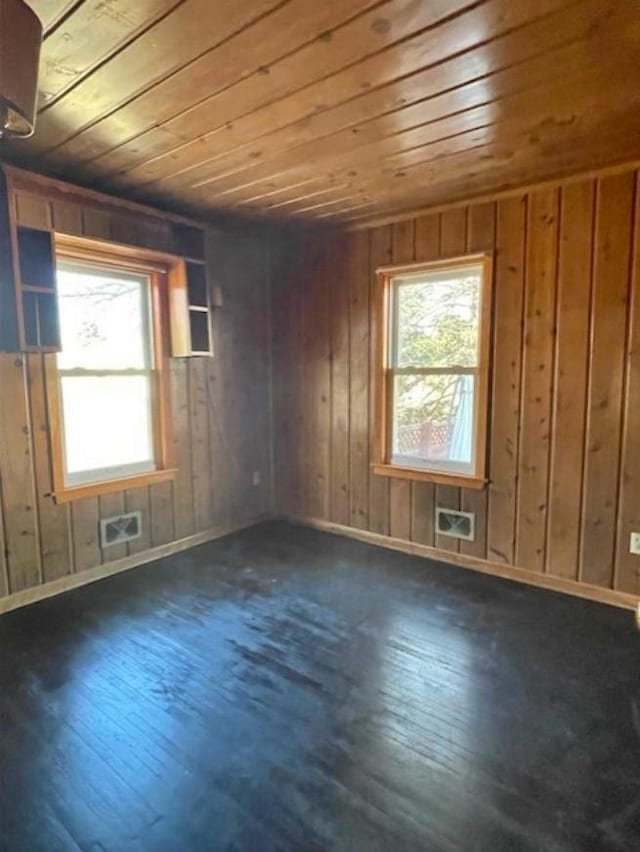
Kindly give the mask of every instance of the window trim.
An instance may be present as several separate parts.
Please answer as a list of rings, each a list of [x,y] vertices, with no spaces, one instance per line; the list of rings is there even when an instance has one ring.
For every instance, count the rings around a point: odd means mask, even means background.
[[[371,466],[373,473],[396,478],[431,482],[477,489],[486,487],[486,468],[490,362],[491,358],[491,323],[493,296],[493,253],[481,252],[437,260],[379,267],[376,271],[377,283],[373,322],[375,368],[374,427],[373,459]],[[481,300],[479,334],[479,349],[477,374],[477,391],[474,413],[475,449],[476,469],[473,474],[447,472],[416,466],[391,464],[392,380],[392,369],[389,365],[391,296],[394,278],[402,275],[451,269],[476,264],[482,265]]]
[[[64,451],[64,429],[59,378],[55,353],[44,355],[44,362],[51,457],[52,495],[57,503],[66,503],[74,500],[108,494],[172,480],[177,473],[173,459],[173,438],[170,399],[168,281],[174,259],[167,255],[133,247],[112,246],[108,243],[81,238],[69,238],[56,235],[56,259],[149,274],[151,289],[151,304],[150,317],[153,339],[152,395],[154,456],[158,463],[155,470],[84,484],[68,485],[65,478]]]

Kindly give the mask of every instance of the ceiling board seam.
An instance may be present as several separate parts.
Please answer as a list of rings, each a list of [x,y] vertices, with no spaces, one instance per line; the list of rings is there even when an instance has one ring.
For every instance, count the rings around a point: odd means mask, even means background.
[[[287,4],[291,0],[282,0],[208,49],[203,51],[179,67],[173,69],[167,73],[156,78],[147,85],[144,85],[130,97],[124,101],[120,102],[94,120],[89,122],[61,142],[42,152],[43,157],[50,154],[77,137],[134,100],[180,71],[195,63],[205,55],[217,49],[262,19]],[[155,21],[142,31],[138,31],[128,42],[122,43],[114,53],[94,67],[91,72],[85,75],[72,86],[64,92],[66,96],[139,39],[185,4],[189,0],[179,0],[180,1],[164,15]],[[55,100],[43,107],[42,112],[46,111],[59,101]]]
[[[179,0],[163,13],[155,17],[150,18],[116,45],[93,65],[87,68],[81,75],[66,87],[58,92],[39,109],[38,113],[42,115],[58,103],[68,94],[108,63],[116,56],[144,35],[151,29],[177,10],[181,6],[188,0]],[[80,7],[85,4],[86,0],[81,0],[80,4],[56,26],[56,30],[67,21]]]
[[[87,160],[82,160],[82,165],[88,165],[99,160],[108,155],[130,144],[151,130],[162,129],[165,125],[187,116],[191,111],[200,107],[208,101],[212,100],[216,97],[232,88],[240,82],[247,80],[255,74],[259,72],[261,65],[248,73],[234,81],[213,92],[209,92],[206,97],[192,103],[187,107],[168,117],[158,124],[150,125],[140,132],[135,134],[117,145]],[[332,32],[339,29],[368,14],[373,10],[386,3],[388,0],[376,0],[360,12],[345,19],[335,26],[331,27]],[[298,45],[295,48],[279,56],[275,59],[271,61],[270,65],[275,65],[303,50],[319,40],[319,36],[316,36]],[[186,68],[193,63],[191,61],[167,77],[163,82],[179,74]],[[145,93],[137,93],[130,101],[118,107],[118,109],[131,105],[137,99]],[[165,153],[169,154],[181,149],[184,145],[182,143],[170,149]],[[284,0],[286,2],[271,10],[267,15],[277,11],[290,0]],[[209,133],[224,128],[223,124],[206,132]],[[131,168],[146,164],[147,161],[142,161]],[[97,120],[100,121],[110,116],[106,115]],[[194,137],[194,139],[184,144],[189,144],[199,137]],[[267,107],[271,103],[277,103],[277,101],[266,103]],[[127,169],[121,173],[125,174],[131,169]],[[243,114],[233,121],[244,117]],[[148,162],[153,162],[155,158],[151,158]],[[245,114],[251,115],[253,111]],[[221,46],[217,45],[214,50]],[[262,19],[258,19],[255,23]],[[199,58],[206,54],[202,54]]]
[[[458,155],[462,152],[458,151],[451,154],[440,154],[420,161],[410,166],[404,167],[407,171],[410,169],[423,169],[426,164],[438,162]],[[377,180],[373,176],[375,173],[373,169],[369,171],[369,176],[364,183],[359,183],[356,192],[352,197],[356,197],[361,194],[367,191],[367,187],[375,184]],[[462,135],[475,132],[473,129],[472,131],[466,131],[438,140],[440,142],[445,142]],[[481,144],[477,145],[472,145],[464,149],[464,153],[485,148],[487,144]],[[299,203],[306,196],[300,196],[293,199],[289,199],[286,203],[291,204]],[[325,192],[332,192],[339,187],[335,186],[322,191]],[[245,206],[241,201],[236,207]],[[260,209],[275,209],[275,206]],[[285,206],[284,203],[276,206]],[[489,127],[494,125],[486,125]],[[246,205],[251,209],[250,205]]]
[[[441,136],[420,145],[416,145],[403,150],[383,155],[380,159],[373,158],[368,162],[373,169],[376,164],[397,156],[467,134],[475,132],[486,127],[492,126],[495,122],[490,122],[453,133]],[[295,172],[303,167],[298,166],[273,173],[249,182],[225,189],[217,194],[216,199],[243,189],[247,189],[253,185],[279,177],[284,177],[290,172]],[[357,147],[351,151],[328,160],[329,164],[335,163],[339,165],[340,161],[345,157],[363,148],[374,148],[385,139],[392,139],[404,134],[400,132],[368,142],[364,145]],[[222,173],[214,179],[209,179],[205,182],[192,184],[190,188],[199,189],[221,179],[245,172],[247,169],[238,169],[228,173]],[[448,119],[450,115],[432,122],[428,122],[410,130],[419,129]],[[463,114],[473,112],[474,107],[451,115]],[[326,179],[326,175],[322,175],[320,179]]]
[[[413,125],[395,133],[390,133],[368,141],[362,145],[345,152],[329,162],[331,165],[344,163],[342,168],[346,169],[348,165],[347,158],[364,148],[374,150],[382,139],[390,140],[420,128],[448,120],[458,115],[469,114],[487,105],[500,104],[514,97],[520,97],[529,90],[521,87],[482,104],[478,104],[471,106],[464,110],[455,110],[419,125]],[[429,147],[447,139],[469,134],[494,125],[497,121],[484,121],[474,127],[466,128],[464,130],[431,139],[426,142],[386,154],[383,159],[389,163],[396,157],[406,156],[410,152]],[[276,172],[272,172],[240,185],[229,187],[218,194],[217,198],[222,197],[258,184],[284,176],[289,172],[299,172],[303,165]],[[207,185],[239,172],[246,174],[246,169],[234,169],[230,172],[220,173],[213,178],[209,178],[201,185]],[[429,161],[434,158],[410,164],[403,168],[412,169],[418,167],[423,163]],[[372,157],[367,162],[372,170],[376,165],[377,159]],[[539,90],[547,86],[535,85],[531,91]],[[277,191],[287,191],[283,186]],[[251,196],[257,199],[260,195]]]
[[[327,75],[319,77],[306,85],[272,101],[266,101],[259,107],[234,118],[236,122],[248,117],[261,110],[270,108],[283,101],[296,96],[310,88],[322,83],[374,58],[378,57],[410,40],[415,38],[481,6],[491,0],[479,0],[450,15],[443,17],[433,24],[413,32],[379,50],[370,53],[351,63],[347,64]],[[173,147],[161,155],[155,156],[139,163],[120,173],[124,175],[135,168],[152,163],[196,143],[204,136],[214,134],[223,128],[225,124],[221,124],[190,140]],[[449,55],[435,64],[421,67],[418,71],[403,75],[385,83],[371,88],[367,93],[376,91],[390,84],[401,80],[432,67],[436,67],[444,62],[463,54],[468,51],[462,51]],[[357,99],[362,96],[362,92],[328,108],[307,113],[288,125],[283,125],[279,130],[293,125],[308,118],[313,115],[319,115]],[[190,166],[171,174],[167,177],[174,177],[196,166]],[[252,139],[233,150],[244,147],[250,147],[256,141]],[[223,155],[218,155],[210,159],[202,161],[198,166],[211,162]],[[474,45],[474,49],[494,39],[490,39],[485,42]],[[267,133],[255,138],[258,140],[271,134]]]
[[[404,43],[453,20],[463,15],[468,13],[490,1],[491,0],[477,0],[448,15],[444,16],[428,26],[416,30],[381,49],[370,53],[352,63],[348,63],[339,69],[328,74],[323,77],[318,77],[310,83],[297,89],[290,91],[284,97],[279,97],[272,101],[265,101],[259,109],[266,109],[288,98],[293,97],[306,90],[322,82],[329,80],[333,77],[346,71],[364,62],[381,55],[390,49],[396,48]],[[151,89],[157,84],[162,82],[180,71],[192,63],[187,64],[161,80],[156,81],[153,85],[144,90],[139,92],[133,97],[89,124],[79,129],[77,133],[55,146],[47,150],[46,154],[52,153],[85,131],[109,116],[122,107],[132,103],[135,99]],[[385,0],[381,0],[381,2],[373,5],[357,15],[338,26],[333,28],[334,31],[342,28],[358,18],[370,13],[372,9],[378,8],[379,6],[384,5]],[[190,111],[200,106],[208,100],[217,96],[231,86],[225,88],[208,97],[202,101],[195,104],[190,105],[188,109],[181,112],[176,117],[184,116]],[[96,161],[107,154],[135,140],[140,134],[138,134],[129,140],[122,143],[109,151],[101,153],[98,157],[93,158],[88,161],[83,161],[83,164]],[[180,150],[190,144],[197,142],[200,137],[195,138],[172,148],[161,156],[167,156],[176,151]],[[280,58],[277,62],[281,61],[305,48],[308,44],[312,44],[315,39],[298,47],[295,51]],[[235,117],[233,121],[238,121],[256,112],[258,110],[252,110]],[[205,135],[213,134],[225,127],[224,123],[207,131]],[[136,164],[133,168],[155,161],[155,157]],[[156,126],[161,129],[165,123],[175,120],[175,118],[168,119]],[[132,169],[127,169],[120,174],[125,174]],[[382,86],[371,88],[371,91],[374,91]],[[446,57],[445,61],[457,54]],[[354,99],[349,97],[344,103]],[[327,111],[323,110],[316,114]],[[143,132],[146,133],[149,128]]]
[[[234,152],[254,146],[259,140],[267,138],[282,130],[286,129],[317,115],[323,114],[344,106],[353,101],[357,100],[364,95],[359,93],[326,109],[308,113],[287,125],[283,125],[275,131],[267,132],[263,134],[213,157],[202,160],[179,169],[162,177],[140,182],[137,186],[146,187],[175,178],[213,162]],[[486,46],[512,33],[523,29],[542,19],[537,18],[524,24],[505,30],[498,35],[470,47],[457,53],[450,54],[431,65],[426,65],[411,73],[394,78],[374,87],[367,91],[367,95],[389,87],[422,73],[427,70],[436,68],[448,62],[453,61],[471,52]],[[352,127],[363,126],[386,115],[390,115],[460,88],[480,79],[485,79],[512,67],[517,67],[521,62],[516,62],[511,65],[506,65],[496,69],[489,74],[467,81],[463,84],[442,90],[427,98],[404,105],[400,108],[385,112],[363,122],[345,126],[339,129],[344,130]],[[388,46],[382,50],[370,55],[359,61],[343,68],[328,77],[317,80],[307,86],[269,104],[265,104],[259,108],[261,110],[295,95],[309,87],[339,74],[389,50],[394,48],[407,39],[405,38]],[[192,140],[173,147],[168,151],[140,162],[119,174],[125,175],[133,170],[171,156],[171,154],[197,142],[200,136]],[[243,172],[250,168],[246,163],[231,172],[220,173],[225,176],[238,172]],[[193,186],[204,186],[218,179],[219,174],[212,178],[204,180]],[[311,142],[306,141],[286,150],[293,151]],[[238,121],[260,110],[254,110],[248,113],[233,120]],[[537,58],[549,51],[543,51],[539,54],[535,54],[523,62]],[[558,45],[555,49],[568,46],[571,40]],[[328,139],[338,131],[334,131],[321,138]],[[207,131],[206,135],[215,133],[218,128]],[[558,12],[554,12],[542,18],[551,17]],[[269,159],[268,158],[256,165],[261,166]],[[581,2],[581,0],[575,0],[571,5]],[[420,33],[415,33],[407,38],[412,38]],[[420,31],[421,33],[434,27],[430,27]],[[461,14],[470,10],[467,7]],[[279,156],[276,151],[273,156]]]
[[[499,200],[554,187],[561,187],[581,181],[601,178],[633,170],[640,169],[640,159],[635,158],[630,160],[627,158],[611,164],[602,165],[586,170],[582,169],[568,174],[556,174],[537,181],[526,182],[500,190],[477,193],[448,202],[437,203],[418,206],[399,207],[361,219],[353,217],[344,219],[335,223],[336,226],[341,226],[346,230],[359,230],[363,228],[377,227],[415,217],[459,208],[467,205]]]
[[[71,2],[69,6],[62,10],[47,26],[43,31],[43,43],[79,9],[83,5],[88,1],[86,0],[75,0],[75,2]]]

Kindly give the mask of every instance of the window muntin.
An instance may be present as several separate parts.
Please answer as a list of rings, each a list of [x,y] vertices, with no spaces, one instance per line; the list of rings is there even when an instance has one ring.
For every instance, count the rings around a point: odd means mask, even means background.
[[[413,470],[428,475],[477,479],[484,476],[484,421],[486,414],[488,339],[489,335],[487,302],[490,296],[490,264],[487,256],[475,256],[454,260],[380,271],[386,308],[382,313],[387,325],[383,358],[383,384],[382,465],[407,471]]]
[[[57,358],[65,488],[129,477],[158,470],[154,422],[157,415],[154,404],[154,345],[151,300],[151,274],[97,263],[60,258],[57,273],[62,349]]]

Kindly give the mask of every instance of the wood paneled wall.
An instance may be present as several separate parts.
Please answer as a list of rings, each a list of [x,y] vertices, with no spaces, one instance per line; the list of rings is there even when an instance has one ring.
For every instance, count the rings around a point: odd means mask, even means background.
[[[257,239],[210,231],[207,235],[207,256],[211,283],[221,286],[225,305],[214,312],[214,358],[171,359],[171,380],[175,451],[179,472],[175,481],[57,506],[49,495],[52,489],[42,358],[56,356],[0,354],[0,597],[16,593],[135,554],[206,531],[233,527],[271,511],[269,248]],[[168,233],[161,220],[149,221],[131,212],[34,195],[20,194],[17,207],[20,224],[47,227],[52,223],[58,232],[138,243],[161,250]],[[129,544],[100,549],[98,519],[127,510],[143,511],[143,537]],[[253,485],[254,472],[259,472],[260,484]]]
[[[629,555],[629,532],[640,529],[640,337],[638,176],[631,172],[536,190],[519,196],[472,204],[369,230],[312,237],[298,245],[273,287],[276,503],[284,514],[340,524],[438,548],[445,559],[454,551],[505,565],[633,594],[640,594],[640,556]],[[372,329],[370,305],[377,265],[435,258],[482,250],[495,251],[492,382],[489,416],[488,487],[482,491],[389,479],[370,473],[372,430]],[[476,513],[477,535],[475,542],[459,542],[434,535],[434,506],[458,507]]]

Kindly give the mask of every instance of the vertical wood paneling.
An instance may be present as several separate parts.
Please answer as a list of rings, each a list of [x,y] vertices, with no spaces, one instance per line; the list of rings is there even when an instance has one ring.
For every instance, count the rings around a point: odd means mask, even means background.
[[[141,511],[141,536],[127,544],[127,554],[133,554],[143,552],[151,547],[150,500],[148,487],[142,487],[144,488],[130,489],[125,492],[125,512]]]
[[[626,314],[629,288],[634,192],[633,174],[626,173],[601,180],[598,189],[595,239],[596,245],[592,307],[591,348],[585,469],[581,579],[586,582],[604,586],[612,585],[620,455],[622,399],[625,353]]]
[[[150,521],[151,543],[154,547],[173,541],[176,537],[174,529],[173,506],[173,482],[156,483],[150,487]]]
[[[303,422],[307,425],[308,439],[305,443],[304,464],[304,505],[311,516],[327,516],[329,500],[330,460],[330,343],[328,289],[325,285],[328,269],[325,263],[326,253],[320,244],[313,246],[311,262],[307,278],[307,285],[301,294],[302,303],[303,355],[302,361],[304,400]]]
[[[441,214],[440,237],[440,257],[456,257],[464,254],[466,249],[467,233],[467,209],[462,207],[449,210]],[[435,489],[436,499],[436,506],[445,508],[460,509],[460,488],[447,485],[438,484]],[[459,552],[459,541],[450,537],[436,534],[435,539],[436,546],[444,551]]]
[[[236,512],[235,490],[232,483],[238,478],[236,451],[225,445],[225,436],[229,429],[239,433],[238,412],[241,380],[237,387],[225,382],[226,369],[222,366],[233,365],[234,374],[239,374],[240,364],[236,363],[234,339],[236,335],[229,333],[229,322],[221,323],[221,313],[214,311],[212,319],[214,359],[203,361],[207,405],[208,451],[209,465],[206,474],[209,486],[209,512],[211,517],[217,517],[227,524]],[[229,244],[217,235],[208,245],[208,257],[212,269],[215,257],[216,278],[215,283],[222,288],[230,271],[229,253],[235,253]],[[234,327],[237,320],[237,306],[238,292],[243,286],[242,270],[235,270],[235,287],[226,293],[225,308],[228,320],[232,316]],[[250,259],[250,252],[247,252],[247,263]]]
[[[489,443],[490,447],[489,468],[488,560],[513,565],[515,558],[516,511],[519,447],[521,356],[522,348],[526,219],[526,198],[513,198],[498,202],[497,219],[493,323],[494,343],[492,373],[492,403],[490,413]]]
[[[369,230],[369,304],[375,297],[375,268],[391,263],[494,249],[494,296],[487,488],[479,491],[393,479],[368,474],[368,530],[438,547],[445,559],[450,550],[504,564],[640,593],[640,558],[628,554],[630,532],[640,530],[640,362],[640,301],[635,292],[640,271],[637,246],[638,216],[634,214],[634,172],[603,179],[597,192],[591,178],[492,202],[475,203]],[[330,327],[327,332],[331,349],[331,508],[318,519],[345,523],[347,498],[352,507],[360,502],[353,490],[359,487],[347,473],[354,437],[363,427],[352,396],[344,405],[345,385],[353,386],[352,374],[368,371],[368,459],[373,457],[375,350],[376,329],[369,309],[369,347],[354,345],[353,335],[361,330],[361,315],[345,297],[345,289],[359,287],[356,234],[331,237],[327,245],[326,286],[331,297]],[[314,428],[303,415],[292,432],[287,425],[303,396],[304,364],[278,378],[279,365],[274,364],[275,380],[281,387],[274,414],[276,435],[282,431],[291,450],[313,453]],[[300,339],[300,315],[305,315],[305,248],[298,243],[296,274],[274,294],[274,355],[283,348],[282,339]],[[436,503],[475,513],[477,533],[475,542],[463,543],[434,535],[433,517]],[[289,468],[291,493],[302,487],[300,471]],[[284,512],[301,515],[301,501],[292,500]],[[297,365],[301,350],[289,347],[286,359]],[[347,523],[356,526],[361,520],[351,514]],[[632,255],[635,279],[630,288]],[[627,301],[630,289],[634,296],[630,310]],[[298,314],[285,308],[296,302]],[[302,317],[308,328],[314,317]],[[280,476],[288,471],[275,464]]]
[[[389,536],[408,540],[411,538],[412,498],[413,483],[407,480],[397,479],[391,479],[389,485],[390,492],[389,501]],[[413,261],[415,256],[415,223],[412,219],[393,224],[392,235],[392,259],[395,264]]]
[[[52,203],[52,220],[53,227],[57,233],[69,236],[77,236],[83,234],[83,225],[82,208],[76,204],[66,203],[57,200]]]
[[[330,447],[331,470],[330,485],[330,520],[346,526],[350,523],[349,459],[350,443],[349,438],[350,414],[349,402],[350,388],[350,348],[349,271],[341,260],[348,257],[350,244],[343,238],[336,247],[335,262],[326,282],[330,301],[329,321],[330,325],[331,399]]]
[[[487,489],[462,489],[460,495],[460,509],[475,515],[475,539],[469,542],[465,541],[460,541],[460,552],[481,558],[486,558],[487,548],[487,527],[488,493]],[[494,203],[488,203],[475,205],[469,208],[467,227],[467,252],[480,252],[493,251],[495,244],[495,226],[496,212]],[[491,434],[488,430],[488,445],[487,452],[490,452]]]
[[[16,208],[18,220],[22,225],[35,228],[48,229],[51,227],[51,204],[43,198],[26,195],[16,195]]]
[[[263,318],[269,306],[267,255],[263,245],[253,237],[237,241],[233,235],[207,236],[208,249],[215,242],[209,261],[215,283],[224,285],[226,303],[215,316],[217,353],[213,359],[171,360],[174,459],[178,471],[175,481],[58,506],[51,495],[51,479],[42,355],[0,355],[0,597],[80,571],[230,522],[241,522],[268,510],[270,504],[269,337]],[[109,240],[116,234],[128,242],[132,232],[140,244],[168,250],[169,228],[128,215],[123,218],[111,206],[104,209],[75,202],[19,193],[16,204],[20,224]],[[143,535],[132,543],[100,549],[99,518],[127,511],[141,510]],[[209,402],[209,379],[220,417],[214,419]],[[254,469],[261,472],[261,485],[254,487],[251,480]]]
[[[350,384],[349,407],[350,416],[349,483],[350,505],[350,522],[353,527],[367,529],[369,520],[369,431],[369,366],[368,359],[370,347],[369,336],[369,233],[365,231],[354,232],[352,252],[353,265],[350,276],[350,370],[349,374]]]
[[[390,479],[374,474],[370,470],[369,481],[369,527],[371,531],[385,535],[389,535],[390,493]],[[392,252],[392,230],[389,225],[370,231],[370,303],[373,304],[377,296],[376,289],[376,268],[391,264]],[[372,312],[370,312],[369,320],[370,336],[369,365],[369,382],[372,391],[375,385],[377,342],[378,336],[381,332],[372,321]],[[375,394],[371,392],[369,410],[369,459],[374,458],[374,425],[378,414],[375,403]]]
[[[36,493],[43,579],[47,582],[57,579],[72,572],[69,526],[70,507],[66,505],[58,505],[51,499],[52,481],[50,462],[49,441],[43,358],[52,356],[44,356],[37,354],[29,354],[27,358],[28,383]]]
[[[125,492],[100,496],[98,499],[99,515],[100,519],[115,517],[124,513],[125,509]],[[117,560],[127,555],[127,543],[121,544],[111,544],[101,548],[101,558],[103,563]]]
[[[2,493],[0,488],[0,597],[9,594],[9,582],[7,560],[6,541],[5,528],[4,513],[1,496]],[[0,478],[0,485],[1,487],[1,476]]]
[[[413,485],[412,520],[411,524],[412,538],[415,542],[434,546],[436,493],[436,489],[433,483],[423,482],[415,482]],[[438,213],[418,218],[415,223],[415,258],[417,262],[428,261],[438,259],[440,252],[440,234],[441,218]]]
[[[189,383],[190,395],[191,443],[195,531],[201,531],[208,528],[211,522],[210,463],[209,443],[207,366],[203,358],[194,358],[190,364],[190,378]]]
[[[171,396],[174,415],[173,422],[173,451],[174,463],[178,469],[173,485],[175,532],[177,540],[194,534],[194,504],[193,495],[190,420],[189,406],[190,398],[188,363],[185,359],[171,359]]]
[[[71,504],[72,531],[73,542],[74,564],[76,573],[99,565],[101,561],[101,553],[99,539],[99,529],[100,511],[98,498],[87,498],[75,501]],[[148,523],[147,519],[142,523]]]
[[[274,407],[279,413],[277,426],[274,430],[274,466],[278,473],[274,482],[276,504],[282,511],[293,515],[299,510],[298,491],[300,485],[299,464],[301,443],[298,413],[300,395],[299,306],[298,269],[296,251],[292,250],[282,261],[273,281],[274,315],[273,355]]]
[[[1,354],[0,359],[0,392],[11,404],[0,404],[0,462],[7,568],[9,583],[9,592],[17,592],[42,583],[42,574],[34,472],[31,445],[31,430],[27,398],[26,375],[23,357]]]
[[[83,208],[82,213],[83,232],[85,236],[94,238],[107,240],[111,238],[111,216],[107,212],[90,208]]]
[[[591,241],[594,206],[594,185],[590,182],[581,182],[564,188],[561,201],[559,259],[558,264],[555,375],[555,390],[553,398],[553,423],[548,525],[547,572],[577,580],[581,518],[582,472],[583,468],[587,371],[588,361],[592,247]]]
[[[630,290],[629,331],[624,399],[623,442],[621,457],[620,490],[614,588],[640,595],[640,557],[629,552],[631,532],[640,532],[640,301],[640,193],[636,174],[636,190],[634,219],[632,277]]]
[[[524,347],[521,396],[522,400],[516,550],[516,564],[529,570],[543,571],[545,563],[547,500],[551,428],[551,404],[553,372],[558,216],[558,193],[555,189],[533,193],[530,198],[527,238]]]

